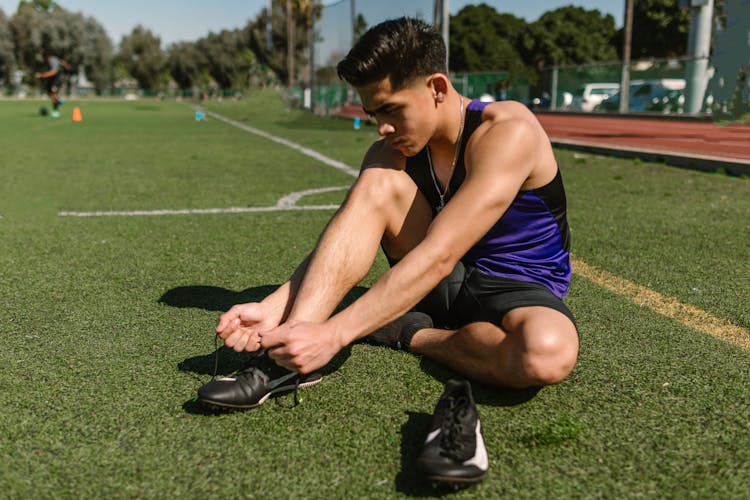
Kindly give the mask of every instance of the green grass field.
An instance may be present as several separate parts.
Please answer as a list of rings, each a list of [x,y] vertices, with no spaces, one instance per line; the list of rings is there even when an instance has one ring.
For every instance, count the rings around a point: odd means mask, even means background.
[[[61,212],[140,211],[274,206],[283,196],[300,191],[350,185],[353,177],[283,146],[212,118],[197,123],[188,103],[141,101],[65,103],[62,119],[41,118],[36,112],[41,103],[0,101],[0,340],[0,490],[6,498],[385,498],[441,495],[418,480],[413,465],[443,384],[453,374],[425,358],[359,343],[341,352],[325,370],[325,382],[300,393],[304,401],[294,408],[291,394],[273,399],[255,411],[220,414],[204,411],[191,400],[213,371],[214,327],[220,313],[234,303],[260,299],[281,283],[311,248],[332,213],[331,209],[86,217],[60,216]],[[490,460],[490,474],[481,485],[450,495],[459,498],[749,498],[750,493],[750,353],[745,348],[705,334],[576,274],[567,302],[577,317],[582,338],[579,364],[566,382],[537,391],[494,390],[474,384]],[[750,326],[750,180],[560,150],[556,152],[567,186],[574,258],[732,323],[746,334]],[[354,168],[375,134],[374,126],[355,131],[347,120],[319,118],[286,108],[273,92],[260,92],[239,102],[211,103],[207,109],[306,146]],[[346,191],[336,190],[302,198],[297,205],[339,204]],[[221,348],[219,373],[231,373],[248,357]],[[361,287],[370,286],[387,265],[381,255]],[[69,120],[73,105],[82,107],[82,123]]]

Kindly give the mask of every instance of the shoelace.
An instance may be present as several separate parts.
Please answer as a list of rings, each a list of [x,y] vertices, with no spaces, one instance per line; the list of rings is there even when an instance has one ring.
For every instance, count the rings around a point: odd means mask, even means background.
[[[297,377],[295,384],[294,393],[294,406],[297,406],[300,402],[301,400],[299,399],[298,392],[299,387],[301,380],[302,377]]]
[[[214,368],[212,376],[211,381],[215,380],[218,374],[219,356],[219,350],[218,335],[214,335]],[[236,376],[240,376],[250,371],[254,371],[258,363],[260,356],[251,359],[247,366],[239,370],[235,374]]]
[[[214,368],[212,376],[211,381],[214,381],[218,372],[219,356],[219,354],[218,335],[214,335],[214,349],[215,347],[214,356]]]
[[[441,436],[441,455],[457,460],[464,460],[465,449],[465,443],[460,439],[465,430],[461,417],[463,417],[468,413],[469,401],[464,395],[457,398],[449,398],[449,407],[446,418],[443,422]]]
[[[211,381],[215,380],[218,373],[219,356],[218,352],[219,348],[218,341],[218,335],[214,335],[214,367],[213,372],[211,377]],[[197,402],[199,397],[197,393],[192,400],[193,402]]]

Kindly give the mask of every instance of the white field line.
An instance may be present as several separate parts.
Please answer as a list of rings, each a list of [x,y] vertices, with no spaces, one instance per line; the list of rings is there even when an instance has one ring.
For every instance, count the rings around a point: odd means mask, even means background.
[[[274,135],[226,117],[211,111],[204,111],[207,115],[246,131],[280,144],[284,145],[334,168],[338,169],[354,177],[358,176],[359,172],[346,164],[330,158],[302,145]]]
[[[297,201],[303,197],[308,195],[349,189],[349,186],[337,186],[305,190],[289,194],[281,198],[274,206],[213,208],[199,209],[176,209],[113,211],[98,211],[86,212],[62,211],[57,214],[62,217],[97,217],[120,216],[152,216],[175,215],[220,214],[230,214],[295,210],[336,210],[340,205],[296,205]]]

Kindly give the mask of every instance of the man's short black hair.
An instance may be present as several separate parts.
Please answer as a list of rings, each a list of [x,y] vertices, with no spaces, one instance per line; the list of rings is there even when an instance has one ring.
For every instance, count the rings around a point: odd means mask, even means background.
[[[338,75],[343,80],[356,87],[364,86],[390,77],[390,82],[393,90],[401,89],[418,77],[447,72],[446,48],[440,33],[430,25],[418,19],[403,17],[385,21],[369,29],[356,43],[347,55],[337,66]]]

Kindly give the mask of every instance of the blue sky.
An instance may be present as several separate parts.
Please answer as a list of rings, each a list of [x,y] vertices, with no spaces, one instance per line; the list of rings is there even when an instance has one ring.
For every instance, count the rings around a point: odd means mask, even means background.
[[[56,1],[66,9],[96,18],[104,27],[115,44],[137,24],[143,25],[161,37],[163,46],[182,40],[196,40],[204,36],[210,31],[217,32],[222,30],[243,27],[265,7],[267,0],[60,0]],[[614,16],[617,27],[622,25],[624,0],[483,0],[498,11],[512,14],[529,22],[536,20],[544,12],[566,5],[574,5],[590,9],[596,9]],[[0,8],[9,17],[17,10],[18,0],[0,0]],[[450,10],[453,15],[467,4],[476,4],[482,1],[450,0]],[[374,4],[385,5],[384,9],[400,4],[392,1],[366,0]],[[326,0],[325,5],[337,2]]]

